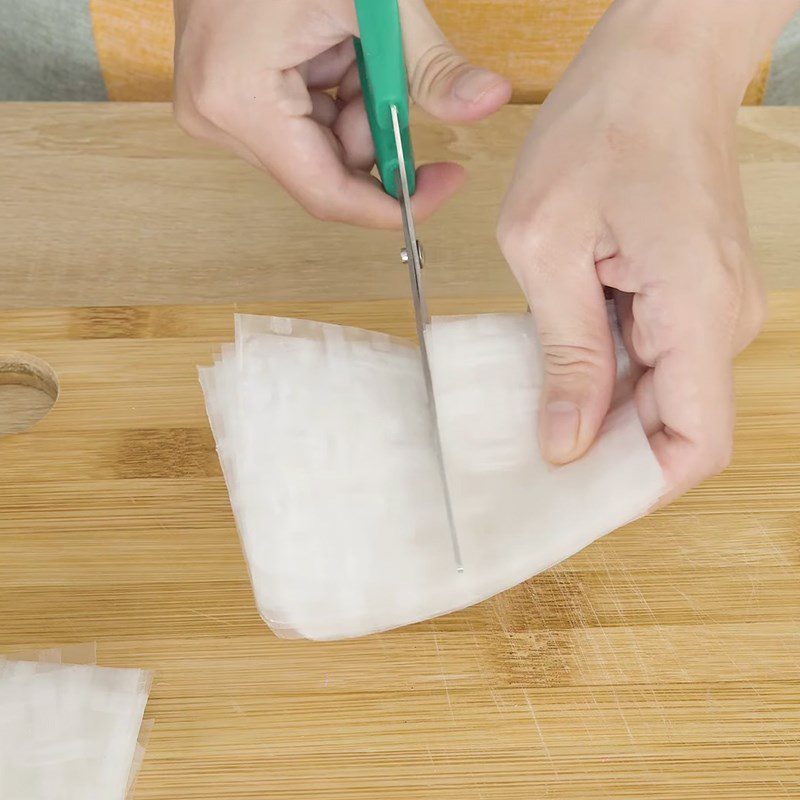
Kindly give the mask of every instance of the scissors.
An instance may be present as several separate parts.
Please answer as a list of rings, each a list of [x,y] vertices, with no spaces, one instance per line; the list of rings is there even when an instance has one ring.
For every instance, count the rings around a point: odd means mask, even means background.
[[[464,571],[445,468],[429,360],[425,339],[425,330],[431,323],[425,298],[422,277],[424,254],[416,235],[410,197],[415,192],[415,166],[409,126],[409,103],[406,70],[404,61],[400,18],[397,0],[355,0],[360,37],[354,40],[357,64],[368,119],[376,153],[376,162],[384,190],[399,201],[401,208],[405,246],[401,251],[401,260],[408,268],[422,365],[432,423],[438,469],[443,491],[454,559],[458,572]]]

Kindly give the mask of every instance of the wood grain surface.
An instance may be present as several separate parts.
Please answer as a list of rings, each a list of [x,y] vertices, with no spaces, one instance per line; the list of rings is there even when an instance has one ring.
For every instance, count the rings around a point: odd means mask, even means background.
[[[561,565],[489,601],[457,614],[363,640],[325,644],[276,640],[256,614],[194,367],[210,360],[214,346],[231,338],[233,306],[87,308],[7,311],[0,315],[0,341],[13,350],[31,353],[51,364],[60,382],[60,398],[50,414],[27,433],[0,438],[0,652],[96,640],[99,664],[144,667],[156,672],[147,717],[156,720],[136,793],[137,800],[386,799],[502,800],[620,798],[768,800],[800,797],[800,409],[800,289],[772,293],[772,316],[765,334],[739,358],[736,375],[740,411],[735,459],[729,470],[666,509],[609,536]],[[249,305],[239,309],[345,322],[410,336],[414,327],[408,302],[390,300]],[[517,297],[437,300],[434,311],[449,313],[520,308]]]
[[[269,179],[232,156],[189,139],[176,128],[168,106],[137,104],[10,104],[0,109],[0,307],[116,305],[405,297],[407,277],[396,261],[398,234],[360,230],[311,220]],[[415,145],[420,162],[450,158],[465,165],[470,179],[461,194],[420,228],[427,255],[426,269],[430,295],[443,297],[509,294],[518,291],[495,243],[494,228],[500,202],[513,169],[514,160],[535,111],[511,106],[478,127],[448,127],[418,115],[414,122]],[[741,166],[756,253],[770,287],[800,286],[800,108],[746,108],[740,112],[739,134]]]
[[[312,222],[290,206],[270,183],[226,155],[193,143],[175,131],[164,106],[6,106],[0,114],[0,313],[0,359],[25,352],[53,366],[60,394],[54,409],[29,432],[0,437],[0,652],[96,640],[100,664],[151,668],[156,675],[148,716],[156,721],[137,791],[137,800],[340,800],[360,798],[470,800],[641,798],[668,800],[800,798],[800,292],[798,204],[800,181],[800,110],[747,109],[740,118],[741,159],[755,242],[770,285],[771,317],[764,334],[738,359],[736,456],[730,469],[669,507],[606,538],[570,560],[511,591],[461,613],[368,639],[324,645],[276,640],[257,616],[194,370],[231,334],[233,308],[344,322],[409,336],[413,328],[404,275],[395,267],[396,234],[370,234]],[[423,228],[435,311],[447,314],[519,308],[521,301],[493,244],[493,212],[531,111],[510,108],[495,122],[470,130],[417,122],[424,157],[447,154],[465,162],[473,179],[461,197]],[[215,299],[219,302],[272,301],[245,305],[145,305]],[[12,413],[0,394],[0,420]]]

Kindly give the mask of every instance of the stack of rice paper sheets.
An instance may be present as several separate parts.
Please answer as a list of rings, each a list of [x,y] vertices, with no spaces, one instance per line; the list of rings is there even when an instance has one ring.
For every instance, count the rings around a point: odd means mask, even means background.
[[[123,669],[94,666],[94,646],[15,654],[0,658],[0,798],[16,800],[124,800],[132,794],[134,781],[143,757],[145,739],[150,727],[142,723],[150,686],[150,674],[138,669]]]
[[[618,382],[614,403],[596,443],[582,459],[559,468],[547,464],[540,454],[536,427],[543,363],[533,322],[529,314],[492,314],[469,317],[434,318],[426,333],[447,475],[463,557],[463,574],[455,569],[418,347],[413,342],[370,331],[304,320],[240,315],[235,319],[235,344],[223,347],[214,365],[199,370],[207,407],[260,614],[279,636],[325,640],[359,636],[408,624],[469,606],[530,578],[647,511],[663,492],[663,476],[642,429],[632,399],[630,365],[617,335]]]

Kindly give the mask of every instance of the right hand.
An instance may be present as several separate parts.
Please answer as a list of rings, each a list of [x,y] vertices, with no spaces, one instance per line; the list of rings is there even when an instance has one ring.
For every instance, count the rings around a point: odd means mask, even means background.
[[[398,228],[401,224],[399,206],[370,174],[374,161],[374,151],[358,80],[352,37],[358,34],[354,0],[175,0],[176,35],[174,108],[177,121],[190,135],[221,145],[272,175],[304,208],[317,218],[379,228]],[[411,98],[430,114],[447,123],[473,122],[490,115],[508,101],[512,87],[502,76],[469,65],[447,42],[421,0],[399,0]],[[415,217],[425,218],[445,201],[464,183],[463,168],[453,163],[433,163],[419,169],[413,202]],[[325,90],[336,89],[335,98]]]

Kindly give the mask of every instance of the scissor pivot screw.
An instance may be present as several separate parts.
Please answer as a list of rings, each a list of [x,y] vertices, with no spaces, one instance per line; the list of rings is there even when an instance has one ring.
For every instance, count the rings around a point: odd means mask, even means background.
[[[420,267],[424,266],[424,251],[420,241],[418,239],[416,243],[418,256]],[[403,247],[400,254],[401,256],[401,260],[403,264],[408,264],[409,260],[409,254],[407,248]]]

